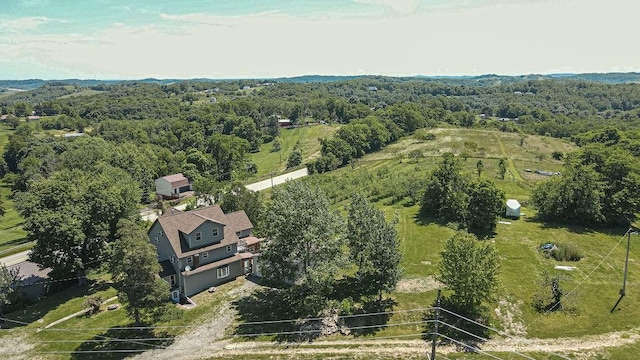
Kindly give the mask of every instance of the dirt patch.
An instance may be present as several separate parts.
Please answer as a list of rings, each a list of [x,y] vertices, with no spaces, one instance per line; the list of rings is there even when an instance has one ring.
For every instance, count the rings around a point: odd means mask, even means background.
[[[400,280],[396,287],[396,291],[402,293],[420,293],[429,291],[437,289],[442,287],[442,284],[440,283],[431,276],[424,278],[412,278],[404,279]]]
[[[0,358],[5,359],[14,359],[18,360],[27,359],[31,360],[34,359],[39,359],[39,357],[35,357],[30,353],[33,349],[34,346],[27,340],[26,336],[22,335],[17,335],[9,338],[4,336],[0,342]]]
[[[521,322],[522,313],[520,309],[522,302],[516,302],[516,303],[503,299],[498,302],[498,306],[495,310],[496,315],[500,320],[504,327],[504,332],[511,336],[522,337],[527,335],[526,327],[522,321]]]

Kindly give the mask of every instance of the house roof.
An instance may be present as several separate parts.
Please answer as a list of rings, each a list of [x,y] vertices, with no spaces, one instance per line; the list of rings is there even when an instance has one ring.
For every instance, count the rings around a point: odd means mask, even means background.
[[[262,241],[263,239],[251,236],[243,239],[245,242],[247,247],[248,246],[253,245]]]
[[[165,277],[169,277],[170,275],[174,275],[176,274],[175,270],[168,259],[164,261],[162,261],[159,263],[161,267],[161,271],[159,275],[161,278]]]
[[[187,178],[181,173],[176,173],[178,174],[168,175],[163,177],[160,179],[164,179],[170,183],[171,183],[172,187],[179,187],[188,186],[189,182]]]
[[[237,211],[226,214],[227,224],[231,226],[239,231],[249,229],[253,229],[253,225],[247,216],[244,210]]]
[[[236,232],[253,228],[244,211],[239,211],[225,215],[218,205],[214,205],[205,208],[162,216],[155,221],[160,224],[176,255],[180,258],[230,245],[239,241]],[[224,239],[219,243],[192,250],[181,239],[179,233],[189,234],[206,221],[211,221],[223,225],[224,229]]]

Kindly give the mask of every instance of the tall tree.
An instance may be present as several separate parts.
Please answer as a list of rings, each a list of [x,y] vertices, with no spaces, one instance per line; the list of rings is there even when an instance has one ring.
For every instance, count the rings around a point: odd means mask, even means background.
[[[121,300],[125,303],[125,308],[128,314],[134,319],[136,324],[140,324],[147,320],[155,318],[165,309],[164,305],[168,303],[170,289],[169,284],[158,276],[161,269],[157,259],[157,253],[155,247],[149,243],[146,232],[130,220],[123,219],[118,222],[117,239],[114,243],[110,266],[113,277],[115,287]]]
[[[386,221],[383,211],[377,209],[363,196],[357,193],[351,198],[351,203],[347,208],[348,216],[346,236],[350,251],[350,258],[358,267],[356,274],[364,294],[378,294],[380,299],[383,293],[394,290],[401,275],[400,263],[401,256],[396,228],[397,219],[390,222]]]
[[[447,240],[441,254],[442,260],[438,267],[439,273],[436,278],[454,293],[450,297],[451,304],[458,310],[466,314],[478,314],[483,302],[492,300],[494,292],[498,285],[497,277],[500,267],[499,257],[497,252],[491,244],[478,241],[474,235],[464,232],[458,232]]]
[[[478,160],[477,164],[476,162],[476,167],[478,178],[480,178],[483,170],[484,169],[484,165],[482,161],[483,160]]]
[[[503,181],[505,179],[505,175],[507,171],[507,164],[505,159],[503,158],[502,157],[499,161],[498,166],[498,174]]]
[[[249,190],[241,183],[235,182],[237,183],[232,184],[229,190],[221,195],[219,204],[222,210],[226,213],[240,210],[244,210],[250,220],[254,226],[258,225],[262,212],[263,208],[259,193]]]
[[[340,267],[344,240],[342,233],[342,219],[338,213],[331,210],[326,195],[318,189],[313,189],[301,182],[290,182],[274,189],[271,203],[265,211],[265,226],[264,233],[267,240],[262,257],[263,273],[265,277],[273,280],[293,282],[295,284],[303,284],[320,291],[324,290],[333,283],[334,276]]]
[[[468,196],[466,192],[468,185],[468,180],[461,174],[462,168],[462,164],[451,153],[443,154],[443,159],[439,166],[432,172],[424,194],[421,209],[421,213],[424,215],[434,216],[443,221],[465,224],[466,208],[468,201]]]
[[[492,233],[495,231],[497,220],[503,212],[505,208],[505,195],[501,190],[496,187],[494,183],[488,180],[482,180],[471,185],[469,189],[469,202],[467,208],[466,224],[469,231],[478,235],[482,234],[484,235]]]
[[[34,181],[30,185],[28,191],[16,194],[16,207],[25,220],[23,227],[27,232],[27,238],[36,243],[29,258],[43,268],[48,267],[52,269],[50,276],[55,279],[77,276],[82,278],[88,269],[98,267],[101,263],[106,242],[114,238],[118,221],[122,218],[138,218],[137,202],[140,198],[140,189],[131,185],[133,181],[129,175],[121,170],[107,166],[102,166],[91,172],[76,170],[67,170],[54,173],[51,177]]]
[[[14,286],[15,282],[19,280],[19,268],[9,269],[2,263],[0,263],[0,315],[2,315],[4,310],[4,306],[8,304],[10,300],[11,295],[14,291]]]

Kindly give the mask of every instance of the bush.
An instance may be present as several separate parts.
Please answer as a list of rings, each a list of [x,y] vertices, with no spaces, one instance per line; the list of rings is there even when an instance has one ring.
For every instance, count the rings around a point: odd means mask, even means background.
[[[86,315],[90,316],[96,314],[100,311],[100,307],[103,301],[102,297],[98,295],[94,295],[86,299],[85,304],[89,310]]]
[[[551,257],[552,257],[558,261],[578,261],[584,257],[579,249],[575,245],[571,244],[557,244],[556,248],[552,249],[550,253]]]

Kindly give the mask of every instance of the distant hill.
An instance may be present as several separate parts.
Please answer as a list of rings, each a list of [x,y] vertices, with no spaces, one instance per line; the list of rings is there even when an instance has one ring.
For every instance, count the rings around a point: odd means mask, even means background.
[[[546,75],[534,74],[513,76],[490,74],[478,76],[430,76],[418,75],[410,77],[395,78],[404,80],[419,79],[430,80],[442,82],[484,86],[489,85],[509,83],[532,80],[551,79],[562,79],[580,81],[588,81],[613,84],[626,83],[640,83],[640,73],[632,72],[628,73],[616,73],[550,74]],[[136,82],[160,84],[165,85],[183,81],[198,81],[205,82],[258,80],[262,82],[268,81],[277,82],[304,83],[315,83],[332,82],[363,78],[393,78],[389,77],[370,75],[336,76],[317,75],[306,75],[302,76],[274,78],[248,79],[217,79],[207,78],[185,79],[161,79],[149,78],[131,81]],[[52,80],[30,79],[28,80],[0,80],[0,92],[7,89],[30,90],[36,89],[46,84],[67,84],[88,87],[103,84],[110,84],[130,81],[119,80],[75,79]]]

